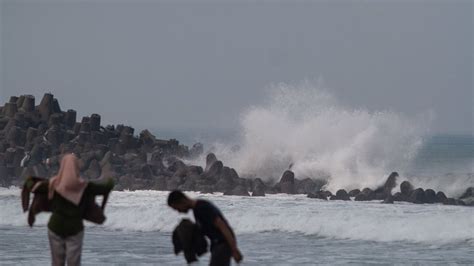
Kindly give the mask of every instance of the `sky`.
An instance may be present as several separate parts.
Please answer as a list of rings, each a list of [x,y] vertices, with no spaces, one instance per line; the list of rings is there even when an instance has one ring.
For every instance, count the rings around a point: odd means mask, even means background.
[[[59,99],[63,109],[76,109],[80,115],[101,114],[105,123],[123,123],[143,128],[184,129],[224,129],[235,128],[243,111],[264,101],[268,87],[279,82],[296,83],[306,79],[323,79],[325,85],[343,102],[351,106],[373,110],[391,110],[412,116],[428,111],[434,113],[433,133],[461,133],[474,134],[473,104],[473,5],[471,1],[228,1],[221,2],[199,1],[44,1],[3,0],[0,6],[0,102],[6,102],[11,95],[34,94],[38,103],[45,92],[52,92]]]

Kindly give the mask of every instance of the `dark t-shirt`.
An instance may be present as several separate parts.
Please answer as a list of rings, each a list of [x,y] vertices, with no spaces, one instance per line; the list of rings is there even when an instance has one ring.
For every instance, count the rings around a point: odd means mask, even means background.
[[[211,246],[223,242],[225,242],[225,238],[221,232],[214,224],[216,218],[219,217],[228,225],[232,234],[234,234],[228,223],[218,208],[211,203],[205,200],[197,200],[195,206],[193,210],[194,216],[197,224],[201,226],[201,229],[204,235],[206,235],[211,241]]]

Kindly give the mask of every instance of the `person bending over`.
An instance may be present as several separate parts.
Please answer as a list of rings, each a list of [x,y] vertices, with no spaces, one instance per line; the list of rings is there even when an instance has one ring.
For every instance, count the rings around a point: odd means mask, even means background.
[[[192,208],[196,223],[201,227],[203,234],[209,238],[211,243],[211,255],[210,266],[219,266],[230,265],[231,257],[238,263],[242,260],[243,257],[237,246],[235,235],[225,218],[218,208],[208,201],[200,199],[192,199],[188,197],[182,192],[178,190],[175,190],[170,193],[168,197],[168,205],[172,208],[181,213],[186,213]]]

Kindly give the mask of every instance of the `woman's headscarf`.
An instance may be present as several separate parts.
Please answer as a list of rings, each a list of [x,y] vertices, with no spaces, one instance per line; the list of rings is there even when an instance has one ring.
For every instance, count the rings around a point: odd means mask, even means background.
[[[71,154],[67,154],[62,158],[61,162],[60,169],[57,175],[50,179],[49,184],[48,197],[50,200],[53,198],[54,192],[58,193],[66,199],[78,206],[84,191],[88,183],[80,176],[80,172],[78,159],[75,155]]]

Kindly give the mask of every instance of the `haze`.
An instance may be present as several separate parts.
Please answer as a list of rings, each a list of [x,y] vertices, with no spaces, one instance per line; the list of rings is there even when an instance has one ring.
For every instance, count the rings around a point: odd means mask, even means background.
[[[321,78],[340,100],[352,106],[376,110],[387,109],[411,115],[433,110],[435,114],[433,133],[473,133],[473,5],[471,1],[415,1],[411,3],[403,1],[368,1],[260,2],[223,2],[95,1],[7,1],[1,3],[1,42],[0,101],[5,103],[11,95],[34,94],[39,101],[44,92],[54,92],[63,107],[76,109],[80,115],[101,114],[105,123],[124,123],[143,128],[184,129],[202,128],[217,129],[236,128],[242,110],[265,101],[265,91],[269,85],[280,82],[297,83],[305,79]]]

